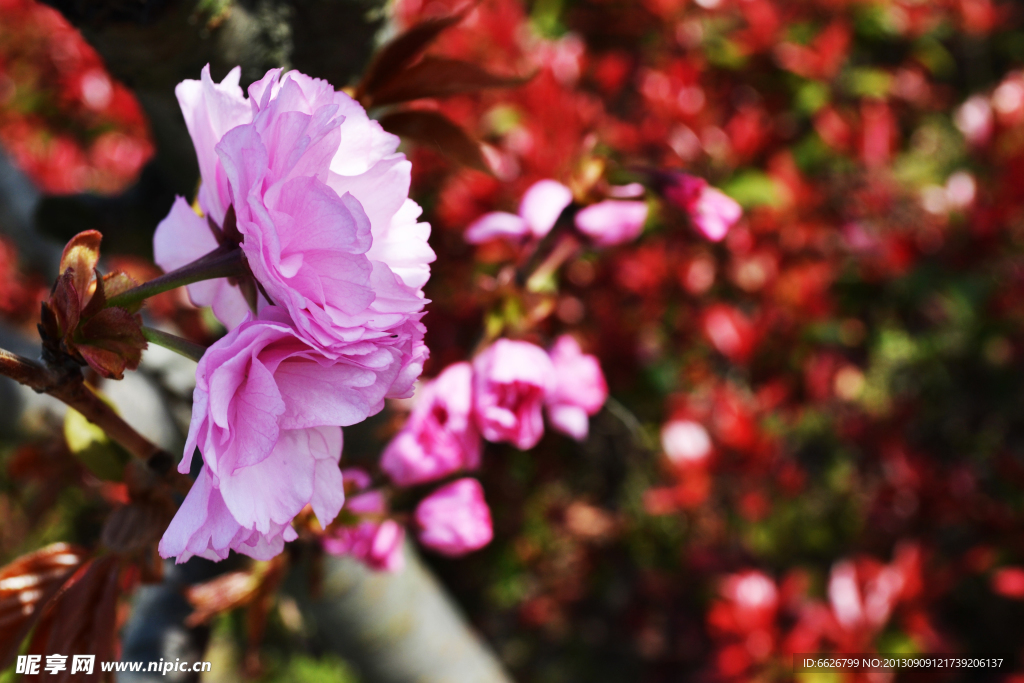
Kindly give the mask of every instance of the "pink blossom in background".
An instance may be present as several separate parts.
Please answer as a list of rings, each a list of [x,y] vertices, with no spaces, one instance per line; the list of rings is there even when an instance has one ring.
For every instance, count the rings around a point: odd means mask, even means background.
[[[469,226],[465,234],[465,241],[476,244],[499,238],[517,240],[527,237],[543,238],[554,226],[562,212],[573,201],[572,193],[569,188],[553,180],[541,180],[530,187],[524,195],[521,201],[518,215],[505,212],[492,212],[481,217]]]
[[[663,452],[675,465],[687,465],[702,462],[709,456],[713,448],[711,439],[706,429],[699,423],[689,420],[672,420],[664,425],[661,430],[661,443]]]
[[[954,123],[963,135],[970,146],[979,147],[986,145],[991,138],[994,128],[994,117],[992,107],[988,98],[983,95],[974,95],[966,100],[956,111],[954,117]]]
[[[641,233],[648,216],[648,208],[646,202],[638,201],[607,200],[589,206],[580,211],[575,218],[576,227],[583,233],[592,239],[597,246],[607,247],[631,241]]]
[[[494,442],[510,442],[522,450],[533,448],[543,435],[543,419],[541,410],[545,397],[553,386],[554,368],[546,351],[528,342],[499,339],[474,360],[474,406],[479,427],[485,439]]]
[[[552,389],[546,395],[545,402],[550,422],[555,429],[578,440],[586,439],[589,428],[589,417],[597,413],[605,403],[608,395],[607,385],[597,358],[591,355],[583,354],[577,341],[570,334],[559,337],[549,354],[554,371],[554,381]]]
[[[346,484],[360,492],[349,497],[345,504],[345,510],[351,514],[370,517],[360,520],[354,525],[330,530],[323,540],[323,546],[326,552],[337,556],[350,555],[374,570],[396,572],[404,568],[404,555],[402,549],[405,533],[404,528],[393,520],[383,518],[387,513],[387,507],[382,491],[364,491],[370,484],[370,476],[363,470],[352,468],[341,471]]]
[[[333,555],[341,556],[346,555],[354,557],[372,569],[379,571],[398,572],[404,568],[404,555],[402,550],[405,534],[404,528],[393,520],[388,519],[381,521],[363,520],[353,527],[345,527],[331,532],[323,541],[324,550]]]
[[[212,486],[239,527],[267,537],[294,518],[309,503],[323,526],[331,523],[345,501],[339,462],[342,440],[340,427],[355,424],[380,410],[397,368],[386,374],[325,356],[298,334],[284,310],[268,305],[257,320],[247,320],[209,348],[198,364],[191,424],[179,472],[188,473],[196,446],[201,452]],[[201,519],[192,513],[179,512],[160,546],[165,557],[206,552],[193,550],[205,538]],[[190,507],[187,498],[182,510],[203,507],[198,501]],[[219,554],[221,546],[211,545],[208,550]],[[204,495],[194,489],[189,498]],[[230,546],[244,553],[247,549]]]
[[[206,66],[199,81],[182,81],[176,92],[195,147],[203,179],[197,203],[207,217],[222,228],[229,205],[234,207],[243,250],[254,275],[275,303],[286,309],[303,336],[337,358],[345,358],[393,379],[388,396],[408,397],[427,355],[420,320],[426,302],[422,293],[434,255],[428,244],[429,226],[417,220],[422,210],[408,198],[412,167],[402,154],[395,153],[400,139],[383,131],[356,102],[327,83],[293,71],[282,76],[277,68],[249,87],[248,100],[238,85],[240,70],[233,70],[219,85],[213,82]],[[153,238],[156,260],[166,271],[187,264],[218,246],[207,219],[197,217],[180,198]],[[190,285],[190,294],[197,305],[213,305],[215,313],[230,329],[241,322],[247,309],[239,289],[222,279]]]
[[[459,480],[439,489],[423,500],[418,506],[415,513],[419,541],[427,547],[447,556],[460,556],[483,547],[491,541],[493,534],[490,511],[484,499],[482,486],[474,479],[467,478]]]
[[[384,450],[381,460],[381,467],[395,483],[401,486],[409,486],[436,480],[463,469],[476,469],[480,464],[481,437],[472,416],[472,368],[469,363],[461,362],[449,366],[438,377],[421,388],[414,407],[405,426]]]
[[[748,317],[738,310],[725,304],[716,304],[708,308],[703,317],[703,331],[706,337],[719,352],[731,360],[738,362],[744,362],[748,360],[754,351],[757,337],[757,331],[754,325]]]
[[[710,240],[719,241],[724,238],[742,215],[742,209],[737,202],[720,191],[710,186],[704,179],[680,173],[674,175],[664,191],[666,198],[671,202],[688,213],[695,226]]]

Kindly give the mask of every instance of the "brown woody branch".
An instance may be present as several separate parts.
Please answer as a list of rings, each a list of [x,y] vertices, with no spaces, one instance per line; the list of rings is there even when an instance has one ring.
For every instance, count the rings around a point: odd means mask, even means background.
[[[0,348],[0,374],[11,378],[39,393],[45,393],[58,399],[79,412],[91,422],[98,426],[132,455],[162,473],[172,465],[171,456],[144,437],[128,424],[106,403],[102,400],[86,385],[80,371],[59,371]]]

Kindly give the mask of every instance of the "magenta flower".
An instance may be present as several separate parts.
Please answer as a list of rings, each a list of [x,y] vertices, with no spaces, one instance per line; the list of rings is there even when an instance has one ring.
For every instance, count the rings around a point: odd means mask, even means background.
[[[469,363],[462,362],[449,366],[434,380],[421,388],[415,405],[406,424],[385,449],[381,459],[381,467],[395,483],[401,486],[409,486],[436,480],[463,469],[476,469],[480,464],[481,438],[472,416],[472,368]]]
[[[474,406],[479,427],[485,439],[494,442],[511,442],[523,451],[532,448],[543,436],[543,419],[541,409],[546,395],[553,385],[554,369],[548,355],[540,348],[528,342],[499,339],[474,360]]]
[[[470,225],[465,234],[465,241],[476,244],[499,238],[516,241],[526,237],[543,238],[554,226],[562,212],[572,201],[572,193],[569,188],[553,180],[541,180],[531,186],[524,195],[521,201],[518,215],[505,212],[494,212],[486,214]]]
[[[394,520],[386,519],[387,507],[381,491],[366,491],[350,497],[346,502],[344,510],[355,515],[366,516],[354,525],[331,530],[323,540],[323,546],[326,552],[337,556],[350,555],[374,570],[396,572],[404,568],[404,555],[402,550],[405,534],[404,528]],[[345,481],[353,485],[357,492],[369,487],[370,478],[364,471],[353,468],[342,471]]]
[[[421,292],[434,256],[427,242],[430,226],[417,222],[421,209],[407,197],[412,169],[403,155],[395,153],[399,139],[383,131],[354,100],[323,82],[293,71],[282,77],[277,69],[250,86],[247,100],[238,86],[239,71],[233,71],[219,84],[212,83],[207,66],[200,81],[183,81],[176,91],[195,146],[203,179],[197,202],[207,218],[198,218],[180,198],[154,235],[155,260],[167,271],[195,260],[231,236],[215,234],[208,221],[224,230],[228,207],[233,206],[242,249],[254,275],[273,303],[286,309],[300,333],[328,353],[393,377],[388,396],[407,397],[427,355],[419,322],[426,301]],[[246,309],[240,291],[225,279],[189,286],[194,303],[213,305],[216,315],[230,328],[242,322]]]
[[[594,356],[583,354],[577,341],[571,335],[562,335],[550,351],[550,357],[554,370],[554,385],[545,398],[549,420],[556,430],[581,441],[588,435],[589,417],[597,413],[605,403],[609,392],[598,361]]]
[[[338,462],[341,450],[341,426],[353,425],[379,410],[399,368],[384,372],[326,356],[299,335],[284,310],[268,305],[257,320],[247,320],[209,348],[198,364],[191,423],[179,472],[188,473],[196,446],[201,451],[211,491],[195,486],[161,543],[161,554],[183,560],[207,539],[212,514],[222,535],[209,538],[209,551],[219,556],[227,546],[246,553],[246,547],[216,545],[224,539],[221,512],[226,511],[241,529],[260,534],[268,543],[309,503],[323,526],[331,523],[345,501]],[[198,508],[208,510],[206,521],[194,511]]]
[[[631,241],[640,234],[648,217],[648,208],[646,202],[638,201],[607,200],[589,206],[581,210],[575,217],[575,226],[598,246],[608,247]]]
[[[490,511],[484,499],[482,486],[475,479],[465,478],[442,487],[420,502],[415,512],[415,520],[419,530],[418,539],[425,546],[445,555],[453,557],[460,556],[485,546],[492,540],[493,532]]]
[[[737,202],[720,191],[708,185],[705,180],[684,173],[675,174],[664,192],[667,199],[688,213],[695,226],[710,240],[719,241],[724,238],[732,227],[742,217],[742,209]]]

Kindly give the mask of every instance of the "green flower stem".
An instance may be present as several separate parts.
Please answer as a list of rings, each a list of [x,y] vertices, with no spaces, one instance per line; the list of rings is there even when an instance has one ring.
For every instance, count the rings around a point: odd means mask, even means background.
[[[218,248],[193,262],[169,273],[149,281],[109,299],[106,307],[119,307],[130,309],[137,306],[149,297],[196,282],[225,277],[241,277],[248,273],[247,263],[241,249],[236,246]]]
[[[149,342],[168,349],[197,362],[201,359],[207,348],[203,346],[174,335],[155,329],[144,326],[141,329],[144,337]]]

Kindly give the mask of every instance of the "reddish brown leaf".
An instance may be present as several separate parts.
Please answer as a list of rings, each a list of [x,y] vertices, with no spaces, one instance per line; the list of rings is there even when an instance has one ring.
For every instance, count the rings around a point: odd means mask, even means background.
[[[79,294],[81,306],[88,299],[94,270],[99,261],[100,245],[103,236],[98,231],[88,230],[78,234],[69,241],[64,249],[60,264],[60,274],[66,273],[69,269],[73,271],[75,291]]]
[[[483,155],[479,144],[466,131],[446,117],[434,111],[416,110],[409,110],[388,114],[378,121],[385,130],[399,136],[408,138],[420,143],[433,146],[436,150],[462,164],[489,174],[492,172]]]
[[[173,516],[174,509],[169,510],[154,501],[135,501],[115,509],[110,515],[104,525],[101,538],[104,545],[114,552],[127,553],[142,549],[158,540]]]
[[[137,368],[147,343],[142,333],[139,318],[124,309],[114,307],[102,310],[83,324],[75,336],[74,344],[84,360],[105,378],[121,379],[125,369],[133,370]]]
[[[409,64],[425,50],[428,45],[444,30],[459,23],[469,11],[471,5],[459,12],[449,16],[425,20],[407,30],[382,47],[375,56],[357,90],[356,98],[360,99],[364,95],[372,95],[385,86]]]
[[[258,593],[261,578],[255,570],[226,573],[202,584],[197,584],[187,589],[186,596],[195,611],[186,619],[186,624],[191,627],[204,623],[217,614],[249,604]]]
[[[64,543],[56,543],[17,559],[0,570],[0,670],[5,669],[11,664],[18,652],[22,641],[43,612],[41,607],[47,603],[80,565],[85,555],[85,551]]]
[[[96,269],[94,277],[96,282],[100,283],[96,288],[94,293],[87,305],[83,310],[81,316],[83,320],[89,319],[104,310],[109,299],[137,286],[138,282],[124,271],[115,271],[104,276]],[[137,313],[142,307],[142,301],[130,308],[124,308],[131,313]]]
[[[32,638],[27,652],[40,655],[82,653],[95,654],[97,662],[113,660],[116,632],[116,606],[119,589],[120,564],[117,556],[107,556],[90,562],[76,573],[46,607]],[[72,675],[70,657],[65,670],[54,674],[41,673],[35,676],[25,675],[24,681],[46,680],[60,683],[88,679],[80,673]],[[98,680],[100,671],[96,665],[93,677]]]
[[[372,94],[372,105],[376,106],[396,103],[431,97],[443,97],[490,88],[511,87],[525,83],[529,78],[493,75],[473,63],[440,57],[428,56],[397,75]]]
[[[80,320],[81,312],[80,296],[75,284],[75,275],[73,270],[66,270],[57,280],[46,305],[51,311],[55,317],[57,325],[57,338],[65,337],[75,330]]]

